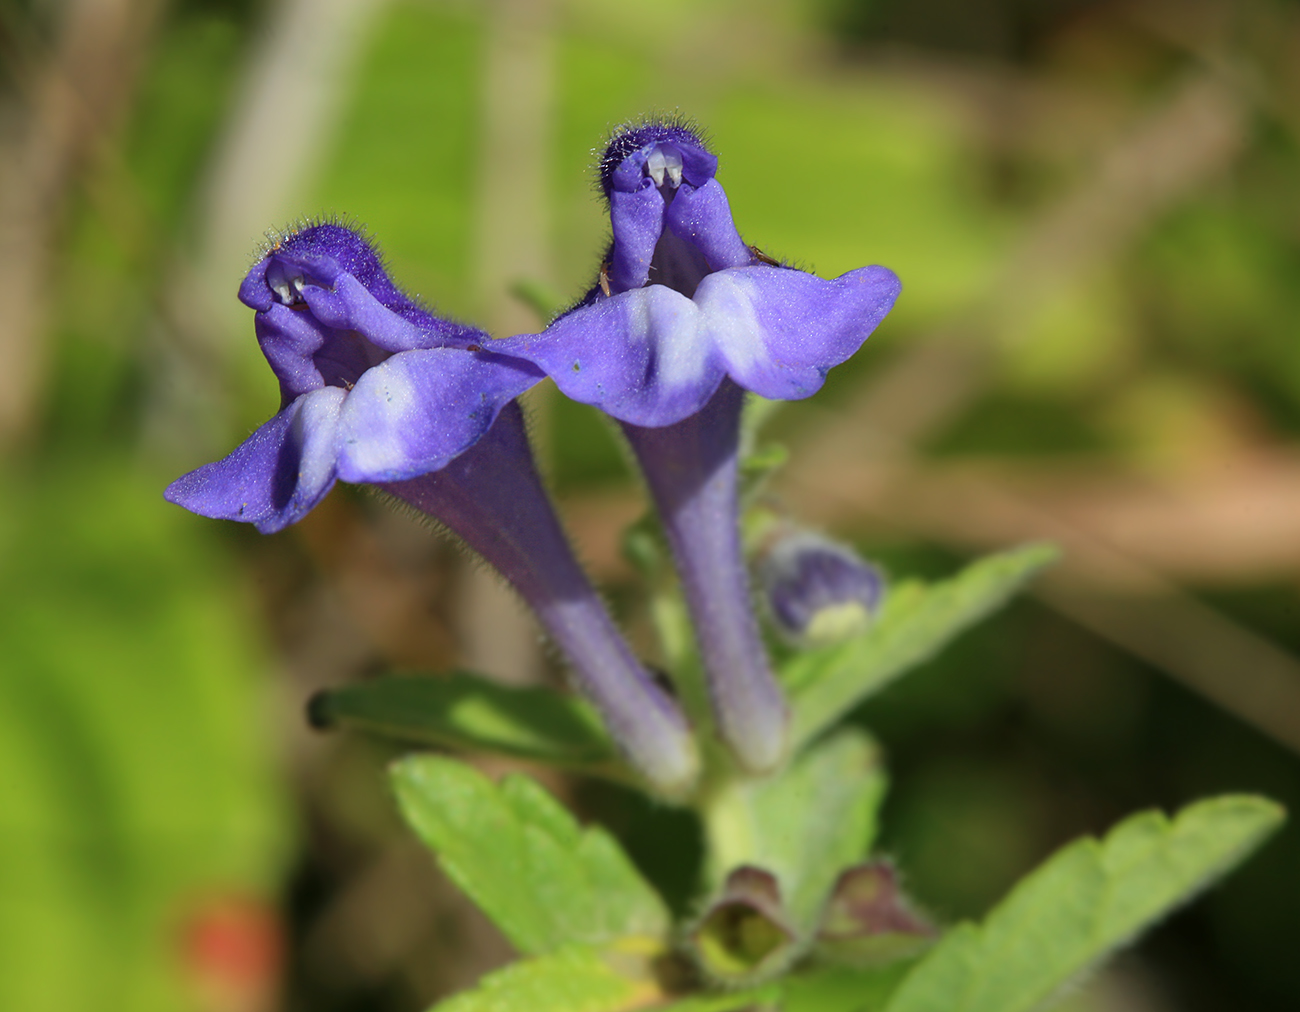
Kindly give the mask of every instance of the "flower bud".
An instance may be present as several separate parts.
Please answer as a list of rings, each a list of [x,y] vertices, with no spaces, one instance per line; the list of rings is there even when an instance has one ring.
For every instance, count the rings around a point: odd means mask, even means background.
[[[884,579],[879,569],[863,559],[850,547],[806,530],[790,530],[780,535],[770,544],[758,565],[758,577],[768,604],[770,614],[779,632],[791,642],[804,647],[824,646],[847,638],[868,628],[879,608],[884,591]]]

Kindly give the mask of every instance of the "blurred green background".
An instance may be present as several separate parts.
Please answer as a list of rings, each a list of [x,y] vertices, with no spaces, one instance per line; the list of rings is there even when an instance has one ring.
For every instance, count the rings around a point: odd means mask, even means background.
[[[311,691],[395,666],[433,670],[464,662],[507,678],[545,677],[550,662],[508,596],[442,541],[353,488],[340,488],[300,526],[274,537],[188,516],[160,499],[166,481],[228,450],[276,408],[276,390],[233,293],[265,230],[323,214],[362,223],[381,243],[396,279],[440,310],[513,334],[539,322],[511,289],[522,281],[569,300],[590,284],[606,236],[590,154],[614,124],[650,110],[683,111],[707,128],[741,232],[764,250],[829,275],[875,261],[898,271],[905,293],[886,324],[814,401],[787,407],[772,426],[794,457],[771,491],[779,507],[853,542],[897,572],[941,574],[977,552],[1043,536],[1062,543],[1068,559],[1024,601],[858,715],[885,741],[895,775],[886,840],[923,904],[944,918],[980,913],[1053,846],[1134,810],[1225,790],[1259,791],[1300,808],[1300,4],[1278,0],[664,0],[646,7],[585,0],[0,0],[0,1007],[17,1010],[418,1010],[508,957],[503,941],[452,890],[398,824],[382,787],[380,746],[306,732],[299,713]],[[1170,922],[1071,1000],[1096,1012],[1300,1009],[1300,826],[1294,825],[1228,883]],[[582,553],[641,635],[617,533],[644,506],[614,440],[589,412],[542,389],[529,396],[535,431]],[[688,888],[690,851],[669,841],[682,825],[615,792],[557,783],[587,815],[609,819],[666,886]]]

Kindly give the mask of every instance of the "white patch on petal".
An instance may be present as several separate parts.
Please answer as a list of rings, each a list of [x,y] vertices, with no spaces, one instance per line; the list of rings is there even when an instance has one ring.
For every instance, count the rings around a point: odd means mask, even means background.
[[[705,371],[712,348],[701,332],[701,316],[698,307],[688,298],[661,285],[637,290],[629,311],[629,330],[636,340],[650,345],[656,385],[667,391],[697,383]]]
[[[770,363],[770,355],[766,345],[764,329],[758,319],[754,306],[754,287],[747,279],[731,272],[717,272],[706,278],[697,295],[701,309],[702,328],[710,341],[722,354],[732,375],[738,378],[751,373],[755,366]]]
[[[309,499],[332,479],[338,455],[336,435],[342,405],[347,395],[345,390],[335,387],[325,387],[305,395],[292,424],[292,438],[302,447],[299,470],[299,494]]]
[[[377,479],[410,466],[410,455],[404,436],[406,421],[416,400],[416,393],[406,368],[390,367],[395,358],[365,372],[349,395],[340,432],[340,452],[347,460],[347,472],[354,474],[372,475]]]

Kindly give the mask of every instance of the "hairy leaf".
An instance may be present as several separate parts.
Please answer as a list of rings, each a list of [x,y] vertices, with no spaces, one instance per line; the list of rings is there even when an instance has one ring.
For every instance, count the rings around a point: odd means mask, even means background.
[[[583,702],[540,687],[507,687],[464,672],[435,677],[399,676],[381,678],[322,693],[313,699],[309,713],[316,725],[350,727],[404,741],[472,751],[491,751],[573,767],[615,767],[617,759],[598,719]]]
[[[621,973],[596,950],[585,946],[569,946],[540,957],[517,962],[482,978],[474,990],[459,994],[438,1004],[432,1012],[615,1012],[640,1006],[657,991],[650,980],[639,981]]]
[[[947,581],[927,586],[909,582],[893,588],[878,619],[870,630],[844,643],[799,654],[784,666],[782,678],[790,694],[794,715],[793,742],[797,748],[829,727],[843,714],[911,668],[933,657],[957,635],[1004,604],[1028,579],[1058,556],[1051,545],[1034,544],[982,559]]]
[[[886,1006],[886,1012],[1025,1012],[1042,1007],[1069,982],[1236,865],[1284,820],[1283,810],[1271,801],[1249,796],[1230,796],[1192,804],[1171,820],[1153,811],[1127,818],[1103,840],[1085,839],[1067,846],[1019,884],[980,926],[963,924],[952,931],[918,963]]]
[[[435,851],[445,872],[479,905],[523,954],[541,954],[573,942],[602,943],[629,937],[662,939],[667,934],[670,919],[661,899],[637,871],[616,841],[600,827],[582,829],[567,811],[530,778],[515,773],[496,784],[469,766],[444,757],[414,756],[394,764],[391,775],[403,814],[424,842]]]

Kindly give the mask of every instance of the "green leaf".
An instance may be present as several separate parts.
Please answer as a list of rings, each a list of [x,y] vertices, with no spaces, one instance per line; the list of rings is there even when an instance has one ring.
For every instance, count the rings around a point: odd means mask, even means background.
[[[474,990],[453,996],[435,1006],[434,1012],[616,1012],[641,1006],[658,991],[649,979],[639,981],[621,973],[599,952],[587,946],[569,946],[538,958],[517,962],[484,977]]]
[[[928,586],[910,582],[893,588],[875,625],[869,631],[846,642],[797,655],[783,667],[782,678],[790,694],[794,715],[793,745],[796,749],[832,725],[838,718],[903,673],[933,657],[957,635],[1003,605],[1034,574],[1057,558],[1057,550],[1050,545],[1034,544],[979,560],[950,580]]]
[[[912,965],[909,961],[903,960],[886,966],[867,970],[843,968],[824,969],[790,977],[785,983],[783,1012],[877,1012],[884,1008],[890,996]]]
[[[581,701],[541,687],[507,687],[475,675],[456,673],[438,677],[400,676],[381,678],[321,693],[311,701],[310,716],[318,726],[353,728],[405,741],[471,751],[491,751],[596,772],[614,773],[619,767],[614,751],[595,714]]]
[[[421,839],[436,852],[445,872],[478,904],[523,954],[540,954],[572,942],[601,943],[628,937],[663,938],[669,929],[669,916],[660,898],[641,876],[614,839],[601,828],[582,829],[568,812],[530,778],[515,773],[496,784],[464,763],[437,756],[414,756],[393,764],[391,775],[401,809]]]
[[[692,996],[671,1004],[655,1007],[655,1012],[751,1012],[756,1009],[773,1007],[781,999],[784,989],[782,983],[777,982],[758,987]]]
[[[864,857],[876,836],[876,815],[887,785],[875,744],[863,732],[847,728],[802,756],[778,776],[766,780],[737,782],[715,799],[707,815],[714,850],[710,857],[710,876],[717,882],[737,865],[753,865],[774,873],[779,881],[783,904],[800,936],[808,935],[838,874]]]
[[[1067,846],[1027,878],[978,926],[963,924],[952,931],[919,962],[887,1005],[887,1012],[1020,1012],[1039,1008],[1073,979],[1231,869],[1284,821],[1281,806],[1254,796],[1229,796],[1189,805],[1172,821],[1153,811],[1125,820],[1101,842],[1087,838]]]

